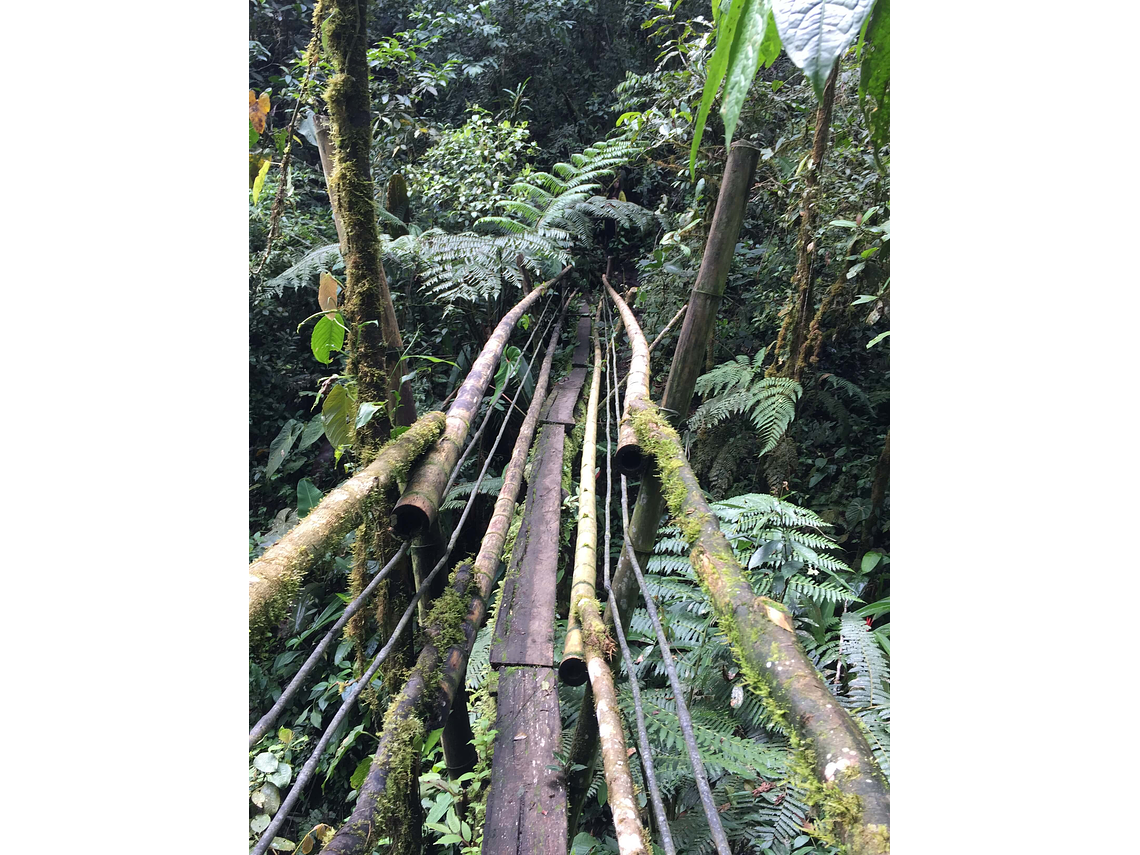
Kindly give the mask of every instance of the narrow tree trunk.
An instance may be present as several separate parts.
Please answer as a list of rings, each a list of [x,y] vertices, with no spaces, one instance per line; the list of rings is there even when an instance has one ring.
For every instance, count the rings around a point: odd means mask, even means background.
[[[579,506],[572,579],[570,585],[568,622],[563,656],[559,668],[559,680],[570,685],[581,685],[586,681],[587,673],[580,614],[578,608],[579,601],[595,599],[596,593],[596,552],[597,530],[595,467],[597,439],[597,414],[602,368],[602,357],[599,333],[602,303],[599,299],[594,321],[594,361],[581,450]]]
[[[330,199],[330,205],[341,250],[343,256],[346,251],[346,237],[332,180],[335,159],[328,128],[328,117],[317,113],[314,120],[319,154],[326,185]]]
[[[815,133],[811,158],[805,179],[800,214],[799,248],[796,273],[792,282],[797,289],[796,307],[785,317],[777,342],[777,357],[784,338],[790,336],[788,355],[779,372],[783,376],[799,380],[803,370],[802,350],[812,315],[813,295],[811,268],[814,255],[813,225],[815,197],[827,145],[839,63],[837,61],[824,87],[823,100],[817,112]]]
[[[647,343],[629,307],[610,285],[607,277],[603,276],[603,283],[618,309],[631,344],[632,356],[628,375],[623,414],[618,431],[618,444],[613,460],[619,471],[627,475],[637,474],[641,470],[644,460],[630,421],[630,408],[633,401],[648,401],[649,353]]]
[[[889,483],[890,456],[889,449],[890,432],[888,430],[882,451],[876,466],[871,496],[871,509],[870,514],[864,524],[860,554],[865,554],[872,548],[875,529],[877,528]]]

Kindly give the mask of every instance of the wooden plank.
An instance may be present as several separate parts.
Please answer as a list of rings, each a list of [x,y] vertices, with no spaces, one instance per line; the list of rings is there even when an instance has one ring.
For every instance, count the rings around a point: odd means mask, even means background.
[[[559,765],[554,752],[562,745],[555,670],[544,667],[505,668],[499,675],[497,729],[482,851],[486,855],[564,855],[568,852],[565,784],[561,776],[547,767]]]
[[[541,423],[546,424],[558,424],[571,427],[575,425],[574,410],[586,377],[586,368],[573,368],[567,376],[555,386],[548,399],[548,404],[541,416]]]
[[[591,327],[592,321],[589,316],[581,316],[579,320],[577,329],[575,349],[572,358],[572,366],[588,367],[592,358],[591,337]]]
[[[553,643],[560,518],[562,499],[561,479],[565,429],[559,425],[543,426],[536,453],[533,475],[529,483],[522,527],[517,538],[504,582],[490,655],[491,665],[554,665]]]

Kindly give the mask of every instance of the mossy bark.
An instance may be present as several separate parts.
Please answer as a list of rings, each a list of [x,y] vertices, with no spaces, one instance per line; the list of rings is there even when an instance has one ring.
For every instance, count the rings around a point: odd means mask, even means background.
[[[788,355],[777,370],[780,375],[800,380],[803,370],[802,351],[813,314],[813,282],[811,269],[814,256],[813,226],[815,197],[827,145],[839,63],[837,62],[826,82],[822,102],[817,112],[815,133],[810,163],[806,174],[800,212],[799,246],[796,270],[793,281],[797,294],[792,310],[786,315],[778,336],[776,350],[778,358],[786,339],[788,343]]]
[[[653,404],[636,407],[633,423],[644,448],[652,455],[668,508],[691,547],[691,562],[716,611],[719,626],[725,633],[751,687],[760,694],[773,717],[790,731],[795,747],[809,757],[816,780],[814,799],[823,806],[823,823],[832,825],[853,854],[889,852],[889,788],[860,727],[832,695],[800,645],[786,610],[781,604],[755,594],[719,526],[684,455],[679,437]]]
[[[367,467],[332,491],[299,523],[249,567],[249,629],[251,647],[261,644],[275,625],[282,619],[307,570],[331,549],[337,546],[343,536],[362,520],[365,510],[405,477],[411,466],[442,433],[445,425],[445,415],[441,412],[433,412],[425,415],[405,433],[385,446]]]

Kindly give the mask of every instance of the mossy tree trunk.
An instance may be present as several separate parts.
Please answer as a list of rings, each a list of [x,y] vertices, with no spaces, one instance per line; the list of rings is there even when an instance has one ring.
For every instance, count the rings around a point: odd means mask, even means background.
[[[322,0],[328,15],[322,29],[334,72],[324,95],[329,110],[333,167],[329,183],[330,198],[339,213],[346,277],[343,312],[348,328],[348,373],[356,379],[359,402],[384,403],[387,418],[375,417],[355,431],[355,444],[361,462],[367,465],[390,433],[391,425],[412,425],[417,415],[410,382],[401,383],[403,345],[382,262],[371,161],[372,119],[369,89],[367,7],[363,0]],[[382,636],[389,636],[415,589],[410,560],[404,559],[378,592],[376,614]],[[385,522],[366,521],[358,534],[349,591],[355,596],[363,588],[366,562],[370,554],[379,557],[397,548]],[[414,651],[410,634],[384,665],[385,680],[409,667]],[[357,641],[357,664],[362,664],[365,616],[361,613],[346,630]],[[375,710],[373,692],[368,689],[364,697]]]
[[[813,238],[815,198],[827,145],[837,78],[840,62],[836,63],[824,87],[822,103],[817,111],[815,132],[811,157],[804,182],[804,189],[801,202],[797,265],[793,281],[797,293],[793,307],[786,316],[778,336],[776,350],[778,359],[786,339],[788,347],[787,356],[777,369],[779,374],[797,380],[801,378],[805,360],[803,350],[813,312],[813,290],[812,265],[815,247]]]

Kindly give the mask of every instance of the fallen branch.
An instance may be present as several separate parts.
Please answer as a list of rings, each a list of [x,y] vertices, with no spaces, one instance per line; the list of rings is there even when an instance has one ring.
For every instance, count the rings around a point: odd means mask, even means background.
[[[645,339],[629,307],[610,285],[607,278],[603,275],[603,283],[617,306],[631,344],[632,354],[624,402],[625,410],[618,430],[618,446],[613,460],[621,473],[629,475],[637,474],[645,462],[630,420],[630,408],[634,401],[647,401],[649,394],[648,378],[649,352]]]
[[[249,567],[249,627],[251,644],[257,644],[281,619],[308,569],[340,541],[343,536],[361,521],[366,508],[378,501],[405,476],[412,465],[444,431],[445,415],[441,412],[432,412],[423,416],[406,432],[386,445],[366,468],[333,490],[299,523]]]

